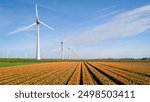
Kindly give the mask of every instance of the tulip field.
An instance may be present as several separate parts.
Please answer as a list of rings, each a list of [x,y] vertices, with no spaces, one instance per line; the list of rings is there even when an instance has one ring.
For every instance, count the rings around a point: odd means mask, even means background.
[[[36,63],[28,65],[11,66],[3,67],[0,68],[0,84],[3,85],[150,85],[150,62],[112,62],[92,61],[91,62],[85,61],[75,61],[69,62],[65,61],[67,62],[56,62]]]

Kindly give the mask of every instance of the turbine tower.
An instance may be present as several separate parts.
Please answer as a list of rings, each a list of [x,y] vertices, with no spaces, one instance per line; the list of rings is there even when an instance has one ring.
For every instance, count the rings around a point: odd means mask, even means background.
[[[35,5],[36,13],[36,18],[37,32],[37,43],[36,56],[37,60],[40,60],[41,59],[40,50],[40,28],[39,24],[41,24],[50,29],[54,31],[54,29],[44,23],[39,20],[38,10],[37,5]]]
[[[64,57],[64,41],[65,43],[68,39],[67,37],[66,39],[59,41],[61,40],[57,40],[60,42],[61,45],[60,54],[61,61]]]
[[[5,58],[9,58],[10,51],[7,47],[6,51],[6,55]]]
[[[41,59],[40,48],[40,26],[39,25],[41,24],[46,27],[54,31],[54,29],[41,21],[40,21],[39,17],[38,12],[37,4],[35,4],[36,18],[35,22],[32,24],[22,29],[20,29],[17,31],[14,32],[16,33],[22,31],[23,31],[32,27],[36,26],[37,28],[37,41],[36,54],[36,59],[39,60]]]
[[[62,40],[61,45],[61,61],[63,58],[63,46],[64,42]]]
[[[68,61],[70,58],[70,48],[68,48]]]

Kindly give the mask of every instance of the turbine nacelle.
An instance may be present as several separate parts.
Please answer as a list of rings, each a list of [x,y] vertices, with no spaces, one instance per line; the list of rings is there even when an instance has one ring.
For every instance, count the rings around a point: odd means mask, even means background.
[[[36,24],[39,25],[40,23],[40,22],[37,18],[36,20]]]

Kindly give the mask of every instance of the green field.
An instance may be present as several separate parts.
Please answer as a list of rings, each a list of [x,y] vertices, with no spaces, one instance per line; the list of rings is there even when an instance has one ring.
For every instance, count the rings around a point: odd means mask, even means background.
[[[63,62],[61,61],[66,62],[64,61],[68,62],[69,60],[69,62],[80,61],[88,61],[93,62],[91,61],[98,62],[100,61],[101,62],[150,62],[150,60],[145,60],[135,59],[137,60],[133,59],[88,59],[84,60],[78,59],[69,59],[71,60],[65,59],[62,60],[58,59],[44,59],[40,60],[32,59],[16,58],[0,58],[0,67],[4,67],[15,66],[23,65],[34,64],[39,63],[54,62]]]
[[[32,59],[16,58],[0,58],[0,67],[4,67],[15,66],[23,65],[34,64],[39,63],[54,62],[58,62],[62,61],[60,62],[65,61],[63,62],[67,61],[71,61],[69,62],[74,61],[82,61],[80,60],[71,60],[63,59],[65,60],[57,59],[44,59],[40,60]]]
[[[0,67],[5,67],[14,66],[25,65],[39,63],[51,62],[55,62],[58,60],[54,60],[44,59],[39,61],[35,59],[25,59],[11,58],[0,58]]]
[[[34,62],[0,62],[0,67],[4,67],[13,66],[26,65],[30,64],[34,64]]]

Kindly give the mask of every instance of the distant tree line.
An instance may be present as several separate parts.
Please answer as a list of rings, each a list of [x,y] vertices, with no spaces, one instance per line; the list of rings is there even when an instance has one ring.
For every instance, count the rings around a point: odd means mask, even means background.
[[[144,58],[139,59],[141,60],[150,60],[150,58],[144,57]]]
[[[150,57],[144,57],[142,58],[111,58],[99,59],[93,59],[96,60],[150,60]]]

